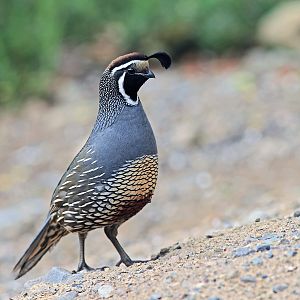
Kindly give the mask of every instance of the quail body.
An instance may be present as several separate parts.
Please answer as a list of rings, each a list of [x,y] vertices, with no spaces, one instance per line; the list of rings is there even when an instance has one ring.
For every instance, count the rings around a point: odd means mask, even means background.
[[[52,196],[49,212],[44,225],[29,247],[14,268],[18,278],[28,272],[43,256],[51,248],[64,236],[70,233],[79,233],[80,258],[77,270],[90,269],[85,260],[84,249],[85,239],[89,231],[99,228],[104,228],[105,233],[115,247],[120,256],[120,263],[130,266],[133,262],[117,240],[117,230],[120,225],[140,211],[146,204],[150,202],[156,185],[158,170],[158,162],[156,142],[152,129],[137,93],[142,85],[150,78],[155,77],[149,66],[148,59],[153,58],[158,59],[163,67],[168,68],[172,62],[169,55],[164,52],[159,52],[149,56],[134,52],[117,58],[106,68],[100,79],[99,88],[99,109],[96,122],[86,143],[73,160],[59,182]]]

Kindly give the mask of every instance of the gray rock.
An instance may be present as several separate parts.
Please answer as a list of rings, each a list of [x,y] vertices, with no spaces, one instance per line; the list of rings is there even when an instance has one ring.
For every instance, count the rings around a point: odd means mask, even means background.
[[[27,289],[28,289],[37,284],[43,281],[43,277],[38,277],[40,278],[33,279],[28,281],[24,283],[24,288]]]
[[[76,298],[78,294],[76,291],[72,291],[68,292],[60,296],[57,300],[72,300]]]
[[[172,272],[171,274],[167,275],[165,279],[164,280],[165,283],[169,284],[174,281],[177,275],[176,272]]]
[[[28,289],[34,285],[35,285],[42,282],[49,283],[54,283],[67,282],[68,280],[72,275],[70,272],[64,269],[57,267],[53,267],[48,273],[43,276],[28,281],[24,284],[24,288],[27,289]]]
[[[234,259],[236,257],[248,256],[246,255],[248,255],[255,252],[252,248],[248,247],[240,247],[242,248],[235,249],[232,254],[233,254]]]
[[[266,243],[258,245],[257,244],[256,250],[257,252],[261,252],[265,251],[270,250],[271,247],[270,244],[264,244]]]
[[[297,241],[300,240],[300,231],[296,230],[297,231],[293,231],[292,234],[292,238]]]
[[[273,254],[271,250],[267,252],[266,257],[270,259],[271,257],[272,259],[274,255]]]
[[[83,274],[81,273],[74,273],[76,274],[71,274],[67,279],[65,282],[68,283],[73,283],[75,281],[79,281],[83,280]]]
[[[253,259],[252,258],[251,263],[254,265],[262,265],[263,263],[263,259],[261,257],[257,257]]]
[[[106,298],[110,297],[113,290],[113,287],[111,285],[105,284],[103,285],[99,285],[97,291],[100,297],[105,298]]]
[[[281,239],[279,244],[283,245],[287,245],[291,243],[290,242],[288,239],[284,238],[282,239]]]
[[[300,288],[297,288],[293,290],[292,294],[299,296],[300,296]]]
[[[251,243],[258,240],[257,238],[251,236],[247,238],[245,242],[248,244],[249,243]]]
[[[256,278],[254,276],[250,275],[244,275],[240,277],[240,279],[242,282],[249,283],[254,283],[256,282]]]
[[[273,286],[273,287],[272,289],[274,293],[278,293],[288,288],[288,285],[286,284],[280,284]]]
[[[198,285],[196,288],[195,286],[192,290],[192,293],[195,294],[197,294],[201,292],[201,289]]]
[[[194,293],[190,293],[192,294],[185,294],[183,297],[184,300],[197,300],[197,295]]]
[[[42,277],[43,281],[49,283],[57,283],[66,282],[67,280],[71,275],[72,274],[68,271],[62,268],[57,267],[53,267],[48,273]]]
[[[161,294],[157,293],[153,293],[150,297],[149,300],[158,300],[162,298]]]
[[[216,296],[212,296],[207,299],[209,300],[221,300],[221,298]]]
[[[72,289],[77,292],[80,293],[84,291],[84,288],[82,284],[72,284]]]
[[[293,215],[295,217],[300,217],[300,210],[296,210]]]
[[[279,241],[281,238],[282,237],[275,233],[267,233],[262,236],[258,238],[260,240],[268,243],[269,244],[273,244],[275,242]]]
[[[297,251],[295,250],[288,250],[287,252],[287,256],[292,257],[296,256],[297,255]]]

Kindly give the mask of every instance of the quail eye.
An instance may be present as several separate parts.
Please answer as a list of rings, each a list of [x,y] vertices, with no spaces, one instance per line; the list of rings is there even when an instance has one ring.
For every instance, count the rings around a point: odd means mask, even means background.
[[[127,71],[128,74],[134,74],[135,72],[136,71],[132,68],[129,68]]]

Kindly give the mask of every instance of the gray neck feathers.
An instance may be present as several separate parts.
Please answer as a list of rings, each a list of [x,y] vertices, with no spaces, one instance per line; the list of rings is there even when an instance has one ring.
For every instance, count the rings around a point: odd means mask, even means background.
[[[100,130],[100,131],[112,125],[116,119],[116,118],[120,113],[123,109],[125,105],[125,101],[119,92],[117,83],[110,75],[109,71],[105,70],[100,80],[99,87],[99,108],[96,122],[94,126],[93,132]]]

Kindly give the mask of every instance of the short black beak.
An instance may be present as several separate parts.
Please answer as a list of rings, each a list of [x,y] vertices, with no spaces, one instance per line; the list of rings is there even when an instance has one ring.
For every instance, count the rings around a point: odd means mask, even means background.
[[[148,79],[153,78],[155,78],[155,75],[149,68],[147,73],[141,73],[141,75]]]

